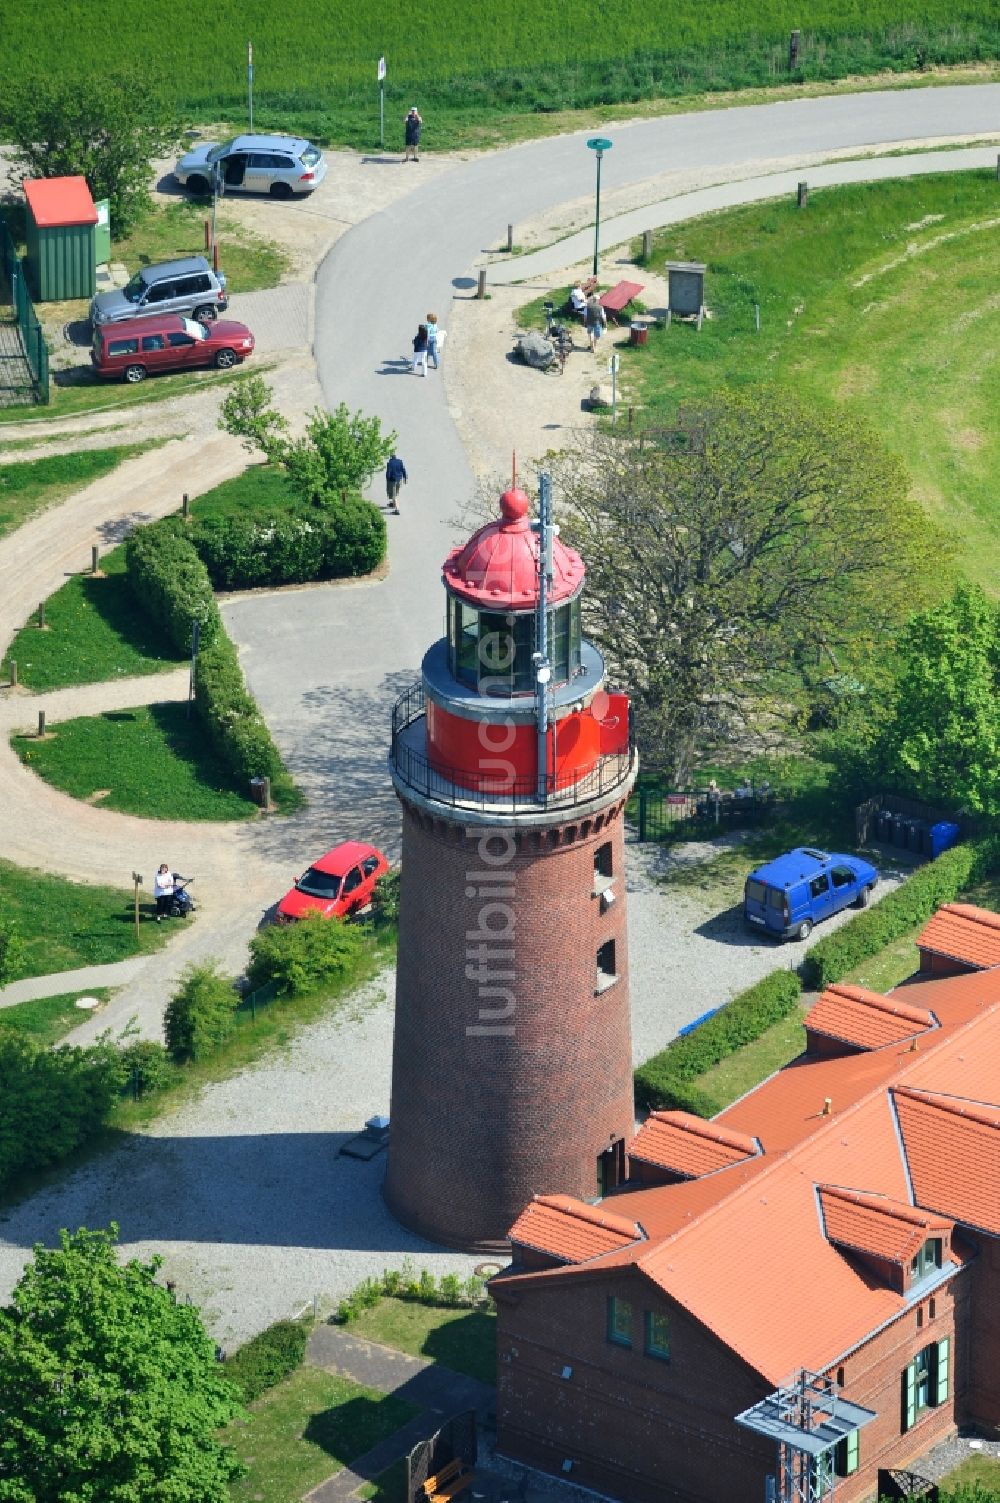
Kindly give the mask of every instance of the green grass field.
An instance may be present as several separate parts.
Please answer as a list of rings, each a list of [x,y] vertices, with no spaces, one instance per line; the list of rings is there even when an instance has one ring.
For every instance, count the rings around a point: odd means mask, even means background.
[[[164,206],[155,208],[141,219],[127,238],[115,242],[113,255],[132,271],[143,265],[189,256],[205,254],[204,223],[207,216],[204,204],[180,200]],[[218,233],[221,265],[230,292],[248,292],[277,286],[287,265],[287,258],[278,246],[235,222],[230,227],[224,213],[219,218]]]
[[[4,463],[0,463],[0,538],[15,530],[39,512],[114,470],[122,462],[143,452],[150,446],[144,442]]]
[[[106,1002],[112,993],[106,988],[94,988],[87,992],[73,992],[29,1001],[0,1009],[0,1029],[7,1029],[30,1037],[38,1043],[48,1046],[56,1043],[74,1028],[84,1021],[85,1013],[74,1005],[80,996],[94,996]]]
[[[55,725],[46,740],[27,735],[13,738],[13,745],[21,760],[39,776],[71,796],[105,808],[149,818],[198,821],[238,820],[252,817],[257,810],[206,741],[200,721],[188,715],[186,703],[167,702],[65,721]]]
[[[803,28],[797,77],[806,80],[996,57],[1000,35],[996,11],[986,0],[924,0],[918,7],[903,0],[825,0],[806,15],[792,0],[767,0],[752,9],[733,1],[708,7],[684,0],[666,10],[639,0],[578,0],[568,9],[552,0],[511,0],[474,7],[450,0],[422,10],[304,5],[299,0],[278,10],[264,0],[224,1],[212,9],[184,0],[171,7],[169,26],[141,0],[124,0],[114,22],[151,81],[189,118],[217,120],[245,114],[247,41],[254,41],[256,128],[294,125],[324,137],[370,146],[377,137],[376,59],[384,53],[388,65],[386,114],[389,129],[399,135],[399,119],[413,100],[419,102],[428,122],[427,146],[469,144],[491,125],[509,130],[511,115],[541,121],[553,111],[768,84],[788,79],[788,36],[793,27]],[[13,78],[56,69],[62,75],[93,74],[116,63],[106,50],[105,14],[97,0],[69,0],[54,31],[45,8],[26,0],[9,0],[4,14],[8,69]],[[193,58],[212,60],[210,66],[192,67]]]
[[[490,1384],[496,1383],[496,1318],[494,1313],[476,1309],[440,1307],[389,1297],[370,1308],[361,1310],[349,1327],[351,1334],[427,1359]]]
[[[141,922],[137,941],[131,890],[78,883],[21,867],[0,859],[0,902],[4,915],[13,919],[25,948],[24,960],[11,979],[49,974],[90,965],[111,963],[163,947],[172,932],[169,925]]]
[[[647,404],[646,420],[663,421],[684,400],[694,400],[719,387],[778,383],[820,403],[831,400],[875,425],[887,446],[902,456],[926,511],[953,535],[960,570],[994,594],[1000,586],[1000,534],[995,479],[1000,463],[1000,432],[994,420],[1000,396],[1000,310],[995,271],[1000,238],[1000,198],[994,173],[977,172],[816,191],[801,212],[791,200],[725,211],[663,232],[655,237],[653,261],[693,259],[708,263],[706,296],[711,315],[700,332],[683,323],[653,334],[646,349],[622,348],[626,391]],[[755,305],[760,306],[761,332],[755,329]]]

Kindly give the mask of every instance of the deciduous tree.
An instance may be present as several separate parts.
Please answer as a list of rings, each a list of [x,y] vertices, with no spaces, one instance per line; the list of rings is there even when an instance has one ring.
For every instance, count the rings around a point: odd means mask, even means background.
[[[216,1431],[240,1411],[237,1394],[215,1359],[215,1350],[194,1307],[181,1305],[154,1279],[162,1261],[118,1263],[114,1250],[117,1226],[108,1230],[61,1232],[55,1250],[37,1245],[8,1308],[0,1310],[0,1498],[6,1503],[141,1503],[171,1499],[194,1503],[229,1503],[229,1482],[241,1472],[239,1461],[216,1437]]]

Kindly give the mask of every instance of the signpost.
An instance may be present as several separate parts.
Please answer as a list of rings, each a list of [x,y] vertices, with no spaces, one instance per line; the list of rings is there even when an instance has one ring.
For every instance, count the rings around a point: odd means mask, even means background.
[[[248,66],[247,70],[248,84],[249,124],[249,132],[253,134],[253,55],[252,42],[248,42]]]
[[[612,380],[612,400],[611,407],[612,422],[614,423],[616,416],[617,386],[617,376],[620,364],[620,355],[616,352],[611,355],[608,363],[608,367]]]
[[[593,263],[593,273],[595,277],[599,274],[599,263],[600,199],[601,165],[604,152],[610,150],[613,144],[611,139],[596,137],[588,140],[586,144],[596,155],[596,196],[595,219],[595,237]]]
[[[380,100],[380,149],[384,149],[384,82],[386,75],[386,61],[384,55],[378,60],[377,73],[377,79],[379,84]]]

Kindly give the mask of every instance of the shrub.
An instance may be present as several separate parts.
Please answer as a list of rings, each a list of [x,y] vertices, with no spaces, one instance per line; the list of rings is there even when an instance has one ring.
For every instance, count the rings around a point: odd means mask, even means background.
[[[255,701],[246,688],[235,647],[223,631],[198,654],[195,676],[195,703],[211,744],[237,778],[245,780],[264,776],[274,779],[284,773],[280,755]]]
[[[13,977],[24,963],[25,948],[14,920],[0,917],[0,985]]]
[[[182,974],[180,987],[168,1003],[164,1017],[164,1030],[167,1047],[174,1060],[180,1062],[201,1057],[218,1048],[232,1030],[238,999],[230,980],[222,974],[213,962],[198,966],[189,966]]]
[[[642,1064],[635,1073],[637,1103],[649,1109],[680,1108],[705,1116],[713,1114],[717,1107],[708,1094],[692,1083],[695,1078],[744,1045],[756,1039],[768,1028],[794,1011],[801,993],[801,981],[792,971],[776,971],[735,997],[690,1034],[674,1040],[663,1050]]]
[[[50,1050],[29,1037],[0,1028],[0,1156],[0,1186],[18,1174],[60,1161],[100,1128],[119,1096],[121,1072],[118,1050],[103,1042],[87,1048],[65,1045]]]
[[[386,521],[383,513],[371,503],[359,497],[346,497],[333,504],[329,517],[332,524],[325,551],[325,566],[328,578],[351,577],[369,573],[383,563],[387,547]]]
[[[378,924],[397,923],[399,918],[401,873],[398,868],[388,872],[378,879],[373,892],[372,901],[373,919]]]
[[[299,994],[315,990],[322,986],[350,978],[356,970],[366,946],[361,931],[335,919],[327,919],[316,913],[289,925],[272,925],[252,938],[247,976],[252,988],[274,982],[284,994]]]
[[[332,1320],[337,1323],[346,1324],[357,1318],[362,1309],[375,1307],[381,1299],[389,1297],[435,1306],[481,1305],[484,1301],[485,1285],[482,1279],[473,1275],[463,1281],[455,1274],[442,1275],[439,1283],[428,1269],[422,1269],[418,1276],[408,1258],[399,1270],[386,1270],[377,1278],[364,1280],[341,1301]]]
[[[810,989],[821,990],[907,932],[929,919],[941,904],[952,901],[965,889],[980,881],[1000,864],[1000,840],[995,837],[957,846],[918,869],[907,881],[876,904],[818,942],[804,958],[800,970],[804,985]]]
[[[125,1082],[132,1084],[137,1096],[163,1089],[170,1077],[170,1059],[166,1048],[159,1041],[140,1039],[122,1049],[120,1056]]]
[[[462,1296],[462,1282],[456,1273],[442,1274],[439,1283],[439,1296],[443,1303],[450,1305],[458,1305]]]
[[[180,534],[173,520],[137,528],[126,543],[126,562],[129,585],[143,609],[166,633],[174,647],[181,653],[190,652],[192,620],[200,621],[202,648],[206,647],[221,631],[221,621],[206,568],[188,539]]]
[[[197,525],[190,537],[216,588],[225,590],[289,584],[369,573],[383,561],[386,550],[386,528],[383,514],[369,502],[350,497],[327,510],[314,507],[264,520],[242,516],[211,518]]]
[[[283,1320],[269,1326],[227,1358],[224,1368],[225,1376],[240,1389],[246,1403],[251,1403],[297,1369],[301,1364],[305,1354],[308,1334],[305,1326],[295,1321]]]

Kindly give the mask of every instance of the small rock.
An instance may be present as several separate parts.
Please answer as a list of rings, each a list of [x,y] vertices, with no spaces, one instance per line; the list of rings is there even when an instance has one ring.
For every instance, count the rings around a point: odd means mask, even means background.
[[[599,384],[595,384],[590,390],[589,403],[590,407],[611,407],[611,394],[609,389]]]

